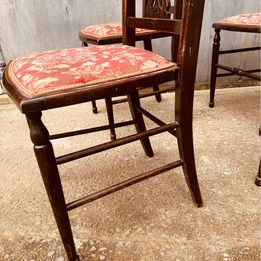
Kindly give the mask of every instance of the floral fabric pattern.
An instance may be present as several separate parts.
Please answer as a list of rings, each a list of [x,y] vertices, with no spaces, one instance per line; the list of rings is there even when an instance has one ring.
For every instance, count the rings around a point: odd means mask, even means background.
[[[250,13],[248,14],[242,14],[235,16],[226,18],[218,22],[219,23],[233,24],[240,25],[252,25],[261,26],[261,13]]]
[[[117,23],[112,23],[102,24],[92,25],[85,28],[80,31],[82,34],[88,36],[92,38],[98,39],[103,38],[118,37],[122,37],[122,24],[119,22],[115,22]],[[140,34],[153,32],[153,30],[143,29],[139,28],[136,28],[136,34]]]
[[[122,45],[108,45],[106,46],[93,46],[85,48],[78,48],[59,50],[40,52],[25,55],[12,61],[9,66],[9,77],[14,86],[25,96],[30,97],[34,97],[50,93],[74,88],[85,87],[96,84],[101,83],[119,80],[129,77],[142,75],[167,69],[174,70],[177,65],[151,52],[130,46]]]

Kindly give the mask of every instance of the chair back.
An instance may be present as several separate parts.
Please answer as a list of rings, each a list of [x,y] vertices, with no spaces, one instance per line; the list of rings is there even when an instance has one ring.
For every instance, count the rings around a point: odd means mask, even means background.
[[[135,46],[135,28],[143,28],[162,31],[178,37],[178,42],[177,63],[180,70],[176,88],[176,117],[180,122],[182,117],[192,121],[192,116],[195,78],[201,30],[204,7],[205,0],[176,0],[176,8],[174,5],[174,9],[176,17],[173,19],[146,17],[140,18],[136,17],[136,0],[123,0],[123,43],[128,45]],[[149,1],[149,0],[145,3],[152,5],[152,10],[160,10],[161,14],[169,12],[167,11],[169,0],[161,0]],[[161,9],[166,8],[165,11]]]

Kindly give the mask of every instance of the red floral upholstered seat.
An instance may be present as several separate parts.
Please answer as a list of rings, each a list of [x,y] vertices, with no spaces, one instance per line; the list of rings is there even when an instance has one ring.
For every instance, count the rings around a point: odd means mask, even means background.
[[[122,40],[122,25],[119,21],[114,23],[110,23],[102,24],[91,25],[81,30],[80,31],[80,39],[83,41],[87,39],[97,41],[97,42],[101,41],[105,41],[106,39],[110,39],[115,38],[116,42],[121,42]],[[136,30],[136,34],[138,35],[142,35],[149,34],[156,31],[145,29],[141,29],[137,28]]]
[[[248,32],[255,32],[260,33],[261,31],[261,13],[249,13],[247,14],[242,14],[226,18],[213,24],[213,28],[235,31]]]
[[[129,46],[121,45],[111,45],[109,46],[93,46],[86,48],[78,48],[41,52],[25,55],[12,61],[8,67],[9,81],[24,97],[29,98],[47,96],[54,93],[61,93],[68,90],[83,88],[93,88],[94,84],[99,84],[119,81],[124,78],[130,77],[145,76],[150,73],[156,72],[167,69],[172,70],[176,68],[176,65],[157,55],[141,49]]]

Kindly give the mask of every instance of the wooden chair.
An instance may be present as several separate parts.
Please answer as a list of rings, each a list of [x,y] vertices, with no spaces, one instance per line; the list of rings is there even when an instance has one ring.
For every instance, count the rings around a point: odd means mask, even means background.
[[[261,32],[261,13],[251,13],[247,14],[242,14],[224,19],[220,21],[213,23],[212,27],[215,29],[215,33],[213,46],[212,57],[211,73],[210,94],[210,98],[209,107],[214,108],[214,101],[216,81],[216,77],[222,77],[234,75],[244,76],[253,79],[260,80],[261,78],[259,75],[253,74],[261,71],[260,69],[248,70],[244,70],[239,68],[235,68],[219,64],[219,55],[236,53],[253,51],[260,50],[261,47],[242,48],[238,49],[228,50],[224,50],[220,51],[220,43],[221,39],[220,34],[221,30],[225,30],[233,32],[259,33]],[[218,68],[229,72],[217,74]]]
[[[139,18],[135,17],[135,0],[123,0],[123,19],[124,45],[110,46],[92,46],[88,48],[79,48],[40,52],[23,56],[10,62],[4,72],[4,85],[10,97],[27,119],[37,161],[63,243],[69,261],[78,260],[69,219],[68,212],[76,208],[124,188],[177,167],[182,166],[189,189],[193,198],[198,206],[203,206],[195,167],[193,143],[192,120],[194,89],[200,35],[204,4],[204,0],[184,0],[182,19],[172,20],[167,19]],[[167,131],[177,138],[180,155],[180,159],[97,192],[69,203],[65,200],[58,170],[58,165],[135,141],[139,139],[147,156],[152,157],[153,153],[150,143],[149,137]],[[108,125],[95,128],[50,135],[41,118],[42,112],[57,108],[95,100],[115,97],[120,95],[127,95],[133,119],[122,123],[115,124],[115,128],[135,123],[137,133],[132,135],[79,151],[56,157],[50,140],[108,129]],[[176,79],[175,108],[175,120],[171,123],[165,123],[141,107],[138,94],[138,89],[149,87],[153,83],[159,84]],[[135,47],[135,27],[157,30],[158,29],[176,35],[180,35],[180,40],[178,56],[176,64],[150,52]],[[158,127],[146,130],[142,114],[159,125]],[[158,1],[154,3],[159,5],[163,1]]]

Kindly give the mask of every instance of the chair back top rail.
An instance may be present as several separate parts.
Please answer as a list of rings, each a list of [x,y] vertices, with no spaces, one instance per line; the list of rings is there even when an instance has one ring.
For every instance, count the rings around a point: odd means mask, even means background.
[[[137,28],[141,26],[142,24],[142,28],[154,30],[157,30],[165,32],[172,34],[180,34],[181,32],[182,21],[180,20],[174,19],[169,20],[171,19],[151,18],[144,18],[128,17],[127,23],[128,27],[133,28]]]

